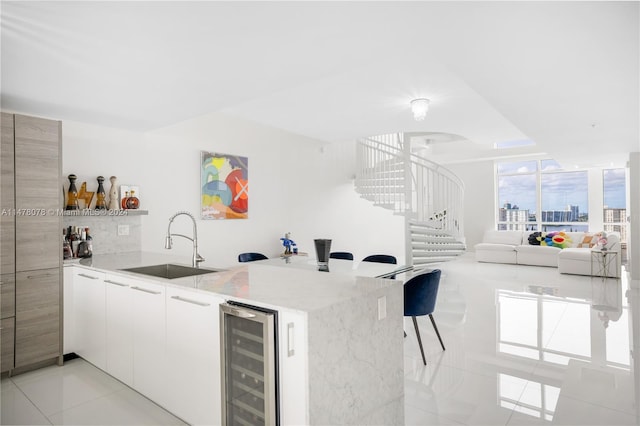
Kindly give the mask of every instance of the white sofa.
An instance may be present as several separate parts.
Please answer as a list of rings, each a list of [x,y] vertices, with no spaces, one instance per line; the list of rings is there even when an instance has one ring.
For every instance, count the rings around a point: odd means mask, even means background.
[[[592,275],[592,252],[598,248],[583,248],[578,246],[583,242],[584,232],[565,232],[571,241],[571,247],[563,249],[549,246],[529,245],[528,238],[532,231],[505,231],[489,230],[484,233],[483,242],[474,245],[476,260],[480,262],[515,264],[553,267],[557,267],[561,273],[585,275]],[[606,266],[602,261],[601,254],[594,254],[593,274],[597,275],[599,271],[603,276],[614,277],[620,277],[620,254],[619,233],[607,233],[607,251],[618,253],[609,258]]]
[[[577,248],[569,248],[562,250],[558,255],[558,268],[560,273],[570,274],[599,276],[619,278],[621,273],[621,260],[620,237],[618,233],[608,232],[606,237],[607,239],[606,251],[603,251],[596,247],[591,249]]]

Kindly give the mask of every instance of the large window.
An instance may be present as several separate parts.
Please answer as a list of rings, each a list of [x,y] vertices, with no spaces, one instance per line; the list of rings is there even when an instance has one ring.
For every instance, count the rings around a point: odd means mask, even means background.
[[[498,211],[498,230],[536,230],[537,196],[537,187],[538,161],[524,161],[520,162],[497,163]]]
[[[553,231],[558,230],[577,231],[588,230],[588,176],[586,171],[563,171],[560,165],[554,160],[529,161],[497,163],[498,215],[498,229],[531,230]]]
[[[564,230],[571,231],[588,231],[588,176],[586,171],[568,172],[547,172],[543,171],[540,176],[541,212],[539,221],[543,230],[548,232]]]
[[[603,219],[605,231],[615,231],[620,233],[622,243],[626,242],[626,236],[627,232],[626,225],[626,169],[607,169],[603,171]]]

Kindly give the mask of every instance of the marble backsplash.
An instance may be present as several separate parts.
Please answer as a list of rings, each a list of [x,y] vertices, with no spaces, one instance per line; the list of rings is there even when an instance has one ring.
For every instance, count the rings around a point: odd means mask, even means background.
[[[132,251],[140,251],[142,246],[141,241],[142,236],[141,221],[141,216],[137,215],[107,216],[90,216],[65,216],[63,222],[65,229],[69,226],[77,226],[90,229],[94,254],[108,254]],[[128,227],[128,235],[119,235],[119,227]]]

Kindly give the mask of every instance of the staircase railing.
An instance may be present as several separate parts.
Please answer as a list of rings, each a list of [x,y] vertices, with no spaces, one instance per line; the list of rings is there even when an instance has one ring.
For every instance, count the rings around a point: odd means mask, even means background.
[[[464,252],[463,234],[463,216],[464,184],[454,173],[442,166],[412,152],[410,141],[403,133],[362,138],[357,143],[357,160],[356,189],[362,196],[375,204],[405,216],[407,235],[407,261],[416,261],[418,257],[425,257],[424,252],[434,252],[426,255],[434,258],[450,257],[451,253],[440,254],[437,248],[420,249],[422,254],[416,254],[416,230],[420,229],[421,235],[427,230],[438,231],[439,236],[447,235],[454,239]]]

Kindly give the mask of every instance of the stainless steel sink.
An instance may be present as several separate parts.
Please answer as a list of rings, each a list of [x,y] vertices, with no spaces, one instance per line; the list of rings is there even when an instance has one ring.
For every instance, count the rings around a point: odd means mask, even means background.
[[[222,270],[216,269],[197,268],[188,266],[173,264],[159,264],[161,265],[156,265],[132,268],[122,269],[124,271],[146,275],[168,279],[172,279],[219,272]]]

